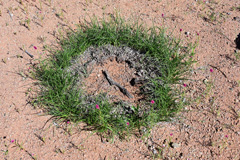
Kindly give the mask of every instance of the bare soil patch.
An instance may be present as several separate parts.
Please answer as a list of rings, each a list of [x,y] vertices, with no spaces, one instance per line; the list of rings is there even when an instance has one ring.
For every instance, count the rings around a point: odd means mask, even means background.
[[[239,100],[240,96],[240,69],[239,60],[234,56],[239,54],[239,46],[234,42],[239,34],[240,23],[235,17],[239,17],[239,0],[226,1],[220,0],[197,0],[177,0],[147,1],[143,0],[123,1],[99,1],[95,0],[81,2],[74,0],[66,1],[62,0],[20,1],[12,0],[6,1],[0,0],[0,104],[1,111],[0,116],[0,159],[109,159],[152,159],[158,155],[160,159],[233,159],[238,160],[240,156],[240,123],[239,119],[240,109]],[[62,33],[70,27],[74,30],[76,24],[94,15],[100,16],[113,14],[116,10],[129,20],[133,20],[138,17],[150,27],[153,21],[156,25],[167,27],[167,32],[182,39],[183,43],[194,42],[198,39],[197,53],[194,58],[197,62],[192,71],[191,80],[181,82],[187,85],[183,89],[193,102],[175,119],[170,122],[159,123],[152,131],[148,140],[133,137],[127,141],[122,141],[115,139],[114,143],[108,142],[92,132],[81,130],[82,124],[77,125],[70,123],[59,123],[53,120],[47,121],[51,117],[46,115],[39,109],[34,109],[27,100],[32,81],[27,75],[30,61],[47,56],[46,45],[56,46],[56,37],[61,37]],[[119,81],[133,94],[138,88],[128,88],[124,81]],[[23,46],[30,54],[35,55],[33,59],[21,50]],[[114,62],[114,65],[119,65],[119,70],[126,65]],[[114,78],[114,72],[110,69],[109,74]],[[121,92],[117,91],[117,96],[122,96]],[[116,77],[122,75],[117,73]]]
[[[139,99],[141,99],[142,98],[138,95],[140,94],[140,89],[131,85],[130,82],[134,77],[134,72],[133,68],[132,71],[125,62],[119,63],[115,60],[108,60],[101,66],[93,66],[93,70],[89,77],[84,80],[86,83],[85,82],[86,87],[85,90],[90,94],[97,95],[101,93],[108,93],[112,100],[112,102],[124,101],[128,101],[133,103],[137,103]],[[124,93],[115,85],[111,85],[108,80],[104,74],[107,71],[109,77],[114,81],[122,86],[130,93],[131,97],[129,97]]]

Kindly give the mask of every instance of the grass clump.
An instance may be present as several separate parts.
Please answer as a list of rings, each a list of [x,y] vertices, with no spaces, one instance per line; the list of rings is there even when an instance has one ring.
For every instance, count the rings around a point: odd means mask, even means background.
[[[154,26],[150,28],[143,27],[143,24],[135,23],[129,24],[119,16],[114,17],[109,20],[100,20],[94,19],[89,23],[80,24],[78,30],[69,34],[64,39],[60,39],[61,49],[54,52],[53,56],[45,60],[41,60],[35,69],[35,77],[40,83],[40,90],[36,99],[39,105],[43,106],[48,113],[60,119],[76,122],[83,122],[87,124],[87,128],[111,137],[117,135],[124,138],[125,136],[140,130],[143,128],[148,130],[157,122],[169,120],[169,118],[174,116],[182,108],[181,92],[172,88],[172,84],[176,84],[183,78],[189,67],[193,62],[191,57],[194,55],[194,46],[189,46],[184,48],[180,45],[180,41],[165,35],[164,29]],[[124,106],[124,103],[111,103],[105,98],[106,96],[104,93],[97,96],[90,96],[85,94],[83,90],[75,88],[76,80],[76,75],[72,75],[64,70],[71,65],[71,60],[80,55],[91,46],[99,47],[107,44],[118,46],[126,46],[139,51],[147,57],[151,57],[160,64],[157,68],[161,74],[149,81],[147,85],[151,87],[150,91],[146,93],[146,103],[148,106],[148,110],[144,110],[139,106],[130,106],[132,111],[130,115],[123,112],[121,114],[113,112],[113,107]]]

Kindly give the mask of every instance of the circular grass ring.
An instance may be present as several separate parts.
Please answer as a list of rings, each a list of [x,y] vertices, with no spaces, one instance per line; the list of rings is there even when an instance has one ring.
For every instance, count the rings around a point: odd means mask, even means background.
[[[41,90],[38,95],[37,102],[44,106],[48,113],[56,117],[77,122],[83,121],[91,128],[97,132],[107,134],[110,136],[117,135],[125,137],[126,134],[135,132],[143,127],[149,129],[155,124],[160,121],[165,121],[174,116],[182,108],[181,92],[177,90],[173,90],[171,86],[179,82],[183,76],[189,69],[189,67],[193,62],[191,57],[194,55],[193,47],[181,47],[180,42],[166,36],[162,28],[152,27],[147,29],[137,23],[131,24],[127,24],[118,16],[116,19],[108,21],[102,20],[101,22],[94,19],[91,23],[80,25],[78,31],[70,34],[60,42],[62,49],[56,52],[53,57],[46,61],[42,61],[36,68],[35,76],[40,82],[41,86]],[[141,87],[141,92],[144,96],[144,101],[136,105],[122,101],[113,102],[106,93],[100,93],[96,95],[89,94],[82,88],[83,82],[89,75],[89,68],[95,64],[104,64],[104,60],[113,59],[126,62],[130,68],[135,68],[137,77],[145,81]],[[134,79],[130,79],[129,83],[134,83]],[[111,77],[106,75],[107,79]]]

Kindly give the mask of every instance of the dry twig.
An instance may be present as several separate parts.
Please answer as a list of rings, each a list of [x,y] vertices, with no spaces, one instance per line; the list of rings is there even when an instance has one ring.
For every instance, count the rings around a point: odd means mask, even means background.
[[[106,78],[110,84],[111,85],[115,85],[119,88],[121,92],[129,98],[133,98],[133,96],[127,91],[128,90],[116,82],[112,79],[110,77],[108,73],[109,72],[102,70],[104,71],[102,71]]]

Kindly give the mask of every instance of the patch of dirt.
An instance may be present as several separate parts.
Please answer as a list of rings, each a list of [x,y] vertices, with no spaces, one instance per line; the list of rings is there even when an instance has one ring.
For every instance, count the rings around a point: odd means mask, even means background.
[[[112,60],[108,60],[102,65],[96,65],[92,67],[93,69],[89,76],[85,79],[84,78],[85,86],[84,88],[87,92],[88,93],[92,95],[97,95],[101,93],[105,93],[106,92],[110,98],[111,101],[114,102],[125,101],[136,105],[135,106],[140,102],[138,101],[144,97],[140,95],[140,91],[139,86],[132,86],[130,82],[135,78],[137,78],[138,77],[134,76],[135,69],[131,69],[126,62],[118,63],[115,58]],[[117,83],[118,83],[129,92],[132,97],[129,97],[120,90],[120,88],[115,85],[111,85],[106,77],[103,72],[103,71],[107,71],[110,77]]]
[[[109,1],[105,0],[80,1],[72,0],[44,0],[38,1],[32,0],[24,1],[10,0],[6,1],[0,0],[0,90],[0,159],[36,159],[122,159],[152,159],[156,156],[160,159],[211,159],[236,160],[240,159],[240,124],[239,119],[240,112],[239,97],[240,65],[233,52],[239,47],[234,40],[238,39],[240,24],[238,19],[240,12],[238,8],[240,4],[239,0],[226,1],[222,0],[163,0],[159,1],[151,0],[132,0],[128,1],[120,0]],[[29,88],[32,82],[27,76],[30,62],[47,55],[46,45],[56,46],[55,39],[61,37],[63,32],[70,27],[74,30],[79,22],[83,22],[85,17],[87,21],[94,15],[100,18],[104,15],[111,15],[117,11],[128,20],[133,21],[138,19],[150,27],[153,21],[155,25],[166,27],[168,33],[182,39],[182,44],[198,41],[194,58],[198,62],[192,67],[191,80],[179,82],[181,86],[185,82],[186,87],[182,86],[192,103],[183,110],[177,119],[167,122],[160,123],[153,128],[149,140],[133,137],[127,141],[122,141],[115,139],[114,144],[102,139],[97,135],[89,131],[82,131],[83,124],[76,125],[72,124],[58,123],[53,120],[47,121],[51,116],[44,116],[40,109],[34,109],[28,103]],[[33,59],[21,50],[23,48],[33,55]]]

